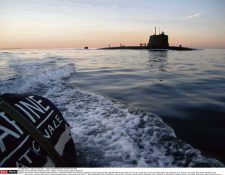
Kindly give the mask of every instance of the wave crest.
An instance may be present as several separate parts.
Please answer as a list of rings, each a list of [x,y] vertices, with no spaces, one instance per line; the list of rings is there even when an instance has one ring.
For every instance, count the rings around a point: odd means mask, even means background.
[[[85,92],[81,90],[68,88],[61,90],[65,87],[58,87],[48,91],[45,97],[52,99],[62,111],[64,116],[71,125],[73,138],[76,145],[78,155],[78,159],[80,166],[91,167],[211,167],[219,167],[224,165],[216,160],[207,157],[201,154],[200,150],[195,149],[177,138],[173,130],[163,122],[160,118],[153,114],[140,111],[137,111],[131,114],[125,106],[119,103],[95,94]]]

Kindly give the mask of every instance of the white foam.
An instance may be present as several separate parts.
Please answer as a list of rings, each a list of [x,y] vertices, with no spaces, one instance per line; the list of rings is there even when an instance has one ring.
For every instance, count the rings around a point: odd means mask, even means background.
[[[200,166],[223,166],[223,164],[216,160],[208,158],[203,155],[197,150],[177,139],[173,130],[169,127],[159,118],[155,115],[150,113],[146,113],[139,111],[135,113],[129,113],[127,109],[121,103],[113,102],[111,100],[95,94],[85,92],[76,88],[74,89],[60,87],[64,89],[57,88],[48,90],[45,97],[52,99],[57,106],[61,109],[65,118],[70,124],[72,128],[73,138],[76,144],[80,166],[123,167],[155,167]]]
[[[25,93],[32,92],[38,95],[43,95],[53,101],[61,110],[65,119],[70,123],[73,137],[76,144],[78,160],[80,166],[92,167],[96,166],[107,167],[149,167],[204,166],[224,166],[219,161],[205,157],[201,152],[193,148],[189,145],[176,138],[174,131],[163,122],[160,118],[153,114],[137,111],[131,114],[124,105],[106,98],[102,96],[86,92],[76,88],[69,87],[64,79],[69,77],[75,72],[74,65],[61,58],[52,57],[46,60],[44,59],[29,61],[23,60],[20,62],[16,59],[15,65],[18,77],[0,82],[0,93]]]
[[[1,84],[1,85],[0,89],[1,93],[31,93],[36,89],[45,86],[49,86],[49,84],[53,81],[55,82],[54,83],[59,80],[62,79],[69,77],[71,74],[75,72],[74,65],[72,64],[65,64],[67,65],[60,66],[44,67],[40,66],[32,65],[28,67],[24,67],[25,73],[20,77],[16,79],[10,80],[3,82],[5,84]]]

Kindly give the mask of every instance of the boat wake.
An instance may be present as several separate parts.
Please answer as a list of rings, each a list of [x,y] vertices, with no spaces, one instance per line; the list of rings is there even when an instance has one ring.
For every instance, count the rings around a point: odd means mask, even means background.
[[[46,93],[46,97],[51,99],[61,110],[64,116],[70,124],[72,129],[73,137],[76,147],[78,155],[78,159],[80,166],[91,167],[212,167],[223,166],[223,164],[214,159],[208,158],[202,155],[200,151],[195,149],[190,145],[183,142],[176,137],[173,130],[164,123],[160,118],[153,114],[140,111],[137,111],[131,114],[125,106],[117,102],[95,94],[85,92],[79,89],[69,88],[66,89],[62,86],[53,88]]]
[[[17,66],[16,71],[21,72],[21,76],[15,76],[0,82],[0,89],[1,93],[32,93],[44,96],[51,100],[62,111],[63,115],[71,127],[73,139],[76,144],[77,154],[79,166],[90,167],[219,167],[224,165],[217,160],[204,156],[199,150],[195,149],[190,145],[178,139],[175,134],[172,128],[166,125],[159,117],[154,114],[140,111],[129,112],[126,106],[112,99],[88,92],[86,92],[70,84],[68,80],[72,75],[76,74],[75,65],[71,63],[57,64],[65,60],[57,58],[57,62],[52,58],[47,61],[41,61],[37,63],[28,62]]]

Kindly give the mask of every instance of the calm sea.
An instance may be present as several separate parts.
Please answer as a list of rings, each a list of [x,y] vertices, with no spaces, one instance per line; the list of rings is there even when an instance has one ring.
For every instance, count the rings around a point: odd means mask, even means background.
[[[215,158],[225,163],[225,50],[218,50],[210,49],[191,51],[159,51],[137,50],[99,50],[91,49],[87,50],[71,49],[53,49],[49,50],[0,50],[0,93],[33,93],[50,98],[61,110],[73,128],[74,138],[78,146],[78,150],[82,156],[83,165],[94,166],[122,166],[134,166],[191,166],[190,162],[185,164],[179,164],[173,163],[179,160],[172,152],[163,151],[161,147],[166,145],[160,141],[151,141],[151,145],[145,145],[150,140],[146,135],[149,131],[142,130],[143,134],[138,135],[140,128],[144,129],[139,120],[145,115],[153,113],[163,120],[161,124],[169,126],[166,130],[172,138],[173,132],[180,139],[201,151],[204,156]],[[158,152],[153,149],[151,153],[152,158],[145,158],[148,153],[142,149],[152,149],[155,142]],[[148,122],[149,129],[155,128],[153,124]],[[144,145],[138,147],[141,138]],[[124,150],[122,145],[129,145]],[[93,162],[93,157],[99,161]],[[104,164],[105,160],[111,164]],[[82,143],[90,146],[84,147]],[[162,128],[156,124],[159,130]],[[157,128],[153,131],[157,134]]]

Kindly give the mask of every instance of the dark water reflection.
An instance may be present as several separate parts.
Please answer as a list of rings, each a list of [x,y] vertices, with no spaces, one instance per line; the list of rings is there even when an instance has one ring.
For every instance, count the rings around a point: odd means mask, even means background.
[[[146,111],[152,112],[158,115],[169,125],[174,129],[178,137],[203,151],[207,154],[214,156],[225,162],[225,107],[225,50],[211,50],[182,52],[176,51],[134,51],[106,51],[99,53],[92,54],[88,61],[89,65],[83,63],[84,60],[75,61],[79,69],[77,73],[73,78],[72,82],[76,85],[87,90],[120,100],[129,106],[130,111],[140,109]],[[96,63],[93,67],[92,61]],[[105,66],[99,66],[100,63]]]
[[[12,51],[5,53],[0,53],[0,66],[1,82],[7,87],[7,80],[14,79],[18,76],[29,75],[31,70],[43,74],[43,72],[39,72],[39,66],[42,65],[42,70],[48,72],[49,67],[59,64],[69,64],[75,65],[76,72],[69,78],[65,81],[69,87],[79,87],[85,90],[116,99],[127,105],[130,111],[138,109],[154,113],[161,117],[166,123],[174,129],[177,137],[189,143],[193,146],[212,156],[221,159],[225,164],[225,62],[225,50],[217,50],[179,51],[158,51],[136,50],[82,50],[66,49],[64,50],[46,50]],[[38,81],[31,78],[31,83]],[[42,75],[44,80],[47,75]],[[43,88],[37,90],[42,92]]]
[[[164,51],[148,51],[149,56],[148,57],[148,64],[147,64],[149,68],[149,71],[166,71],[166,69],[168,65],[167,59],[168,55],[168,51],[166,50]]]

